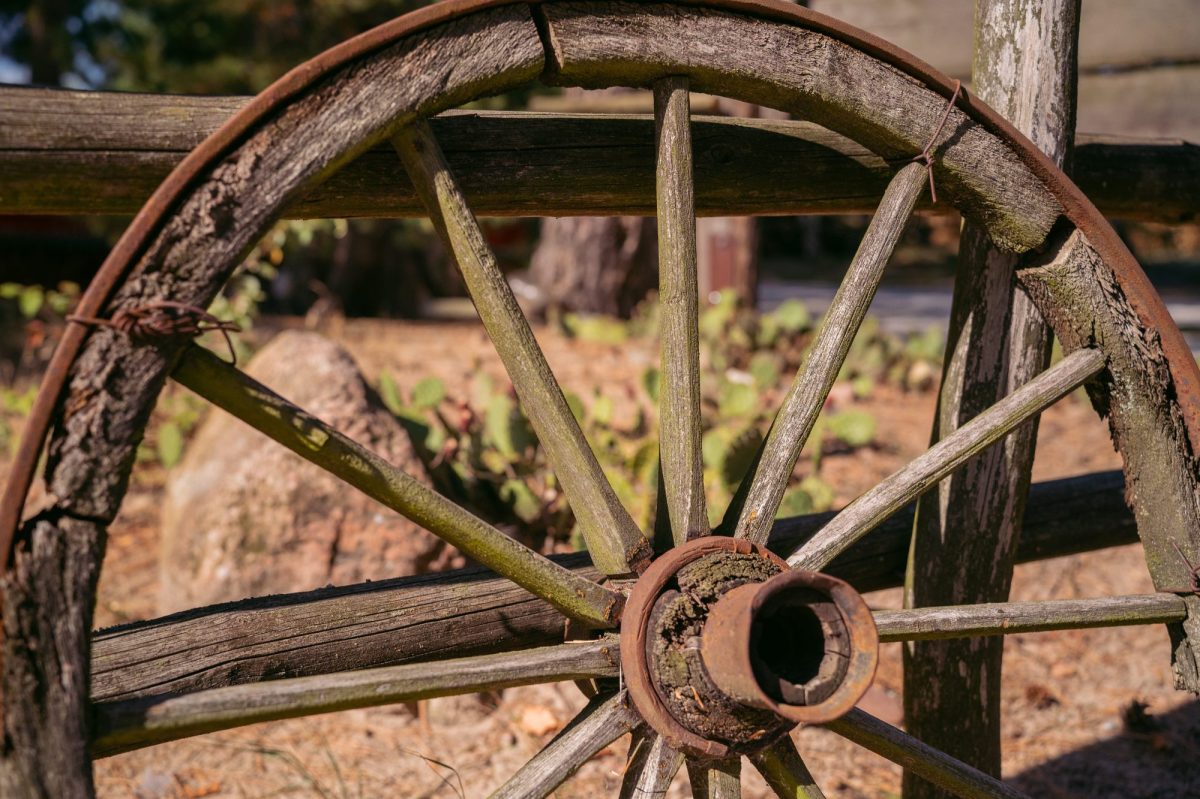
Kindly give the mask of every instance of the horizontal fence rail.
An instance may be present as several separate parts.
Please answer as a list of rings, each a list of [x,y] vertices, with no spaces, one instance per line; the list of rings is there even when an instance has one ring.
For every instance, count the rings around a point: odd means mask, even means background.
[[[250,98],[134,94],[5,87],[0,88],[0,214],[129,214],[135,212],[178,161]],[[473,210],[484,216],[535,216],[653,214],[655,207],[654,121],[651,115],[598,115],[527,112],[452,112],[433,120],[433,128]],[[873,211],[896,167],[841,136],[807,122],[698,116],[693,123],[696,210],[701,216],[865,213]],[[1109,216],[1161,222],[1183,222],[1200,216],[1200,147],[1181,141],[1085,136],[1078,137],[1073,176],[1085,193]],[[426,212],[394,154],[385,148],[368,152],[286,210],[289,218],[424,216]]]
[[[111,702],[267,680],[466,656],[512,648],[560,643],[563,639],[563,617],[546,602],[490,572],[474,569],[245,600],[96,632],[92,649],[92,698],[98,702]],[[1137,542],[1134,518],[1125,504],[1123,474],[1113,471],[1039,483],[1031,487],[1016,559],[1025,562]],[[914,513],[910,504],[835,559],[826,571],[865,591],[902,585]],[[786,557],[830,520],[832,512],[779,520],[772,530],[767,546]],[[584,555],[553,556],[561,564],[594,580],[599,575]]]

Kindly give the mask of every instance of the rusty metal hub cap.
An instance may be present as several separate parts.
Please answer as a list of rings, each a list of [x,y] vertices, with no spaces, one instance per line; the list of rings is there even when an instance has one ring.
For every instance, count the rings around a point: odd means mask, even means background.
[[[835,719],[853,707],[873,679],[877,663],[878,638],[870,610],[849,584],[824,574],[790,569],[785,562],[760,546],[742,540],[711,535],[666,552],[651,565],[633,587],[622,619],[621,654],[624,681],[639,712],[672,746],[694,756],[720,758],[751,752],[770,744],[799,723],[821,723]]]

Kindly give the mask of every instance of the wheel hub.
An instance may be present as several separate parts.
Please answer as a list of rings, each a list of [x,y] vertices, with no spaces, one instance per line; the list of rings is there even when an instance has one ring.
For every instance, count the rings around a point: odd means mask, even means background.
[[[674,549],[657,559],[635,584],[623,615],[621,656],[624,679],[635,706],[648,723],[674,747],[694,756],[722,758],[759,750],[785,734],[798,723],[821,723],[837,718],[852,708],[871,682],[876,669],[878,639],[870,612],[857,592],[845,582],[823,574],[792,569],[764,548],[744,540],[711,535]]]

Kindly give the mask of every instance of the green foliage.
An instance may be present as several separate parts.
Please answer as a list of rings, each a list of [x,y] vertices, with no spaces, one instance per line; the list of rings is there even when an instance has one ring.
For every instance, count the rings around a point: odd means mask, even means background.
[[[562,323],[568,334],[581,340],[606,344],[620,344],[627,340],[630,334],[629,323],[612,317],[597,315],[587,315],[569,313],[562,315]]]
[[[414,386],[405,400],[390,374],[380,376],[379,392],[390,409],[416,432],[419,448],[438,489],[535,545],[553,541],[581,545],[568,504],[556,485],[537,438],[508,387],[499,387],[485,373],[477,375],[466,399],[454,398],[440,381],[428,379]],[[701,313],[702,459],[711,520],[717,522],[740,482],[749,473],[778,405],[805,356],[816,325],[803,304],[790,300],[771,313],[759,315],[740,307],[732,294],[723,294]],[[902,388],[913,365],[928,358],[935,369],[940,346],[927,334],[914,346],[882,334],[872,319],[856,339],[841,378],[838,407],[822,414],[806,449],[809,459],[785,494],[779,513],[785,516],[826,511],[834,507],[835,491],[820,475],[822,457],[872,445],[878,429],[874,416],[852,403],[871,394],[877,384],[890,381]],[[658,367],[648,367],[639,375],[635,392],[614,394],[598,388],[586,401],[568,390],[567,399],[614,490],[645,531],[652,528],[656,511],[659,464],[656,424],[662,377]],[[647,302],[629,322],[592,316],[564,316],[561,327],[565,335],[610,345],[657,336],[657,308]]]
[[[265,286],[275,278],[287,252],[311,242],[318,235],[334,238],[345,233],[346,220],[283,221],[269,231],[249,253],[208,309],[218,319],[235,322],[245,334],[251,330],[258,315],[259,306],[266,298]],[[12,308],[11,314],[5,309],[4,318],[26,320],[27,324],[24,359],[30,371],[41,371],[65,325],[65,318],[80,300],[81,288],[75,282],[65,281],[50,289],[37,284],[27,285],[10,282],[0,283],[0,302]],[[246,361],[252,353],[245,335],[231,332],[230,337],[238,361]],[[200,338],[202,344],[223,352],[226,346],[222,333],[211,332]]]
[[[76,302],[80,293],[80,285],[69,281],[60,282],[55,289],[47,289],[39,285],[24,285],[11,282],[0,284],[0,300],[14,301],[21,317],[27,320],[41,318],[45,320],[62,317]]]
[[[833,436],[850,447],[855,448],[865,446],[874,439],[876,430],[876,419],[865,411],[849,409],[828,416],[826,429]]]
[[[158,427],[156,439],[156,453],[159,460],[165,468],[171,468],[179,462],[183,455],[184,443],[183,433],[178,423],[174,421],[166,421]]]
[[[651,402],[657,404],[660,396],[661,380],[661,375],[660,370],[654,367],[649,367],[643,373],[641,379],[641,387]]]
[[[185,452],[187,440],[198,425],[208,405],[194,394],[173,383],[169,383],[160,395],[148,426],[147,440],[142,443],[137,452],[138,462],[155,463],[168,470],[179,464]]]
[[[244,334],[252,330],[258,316],[260,304],[267,298],[265,288],[277,275],[289,252],[303,250],[310,247],[317,236],[336,238],[344,236],[347,228],[345,220],[303,220],[278,222],[249,253],[208,309],[215,317],[236,323],[242,329],[242,334],[230,334],[239,361],[248,359],[252,352]],[[207,337],[209,346],[223,349],[224,343],[219,334],[209,333]]]
[[[443,401],[446,395],[446,388],[440,379],[433,377],[429,377],[421,380],[414,386],[412,399],[414,407],[421,410],[427,410],[435,408]]]
[[[0,389],[0,448],[7,452],[10,456],[14,455],[19,441],[19,435],[25,419],[31,411],[37,394],[36,385],[23,390],[8,388]]]
[[[112,3],[63,0],[55,3],[32,3],[24,15],[0,5],[0,20],[4,25],[11,58],[31,64],[34,82],[56,84],[63,80],[116,89],[210,94],[225,93],[256,93],[296,64],[356,34],[427,3],[423,0],[343,0],[339,2],[280,3],[269,0],[197,3],[184,0],[122,0]]]
[[[720,384],[720,389],[718,401],[718,415],[722,417],[745,417],[754,414],[758,409],[760,397],[755,385],[746,383],[723,379]]]

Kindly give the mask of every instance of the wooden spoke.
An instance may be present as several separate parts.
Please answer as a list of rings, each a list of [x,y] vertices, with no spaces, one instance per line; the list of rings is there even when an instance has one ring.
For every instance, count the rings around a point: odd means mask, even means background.
[[[172,375],[175,380],[289,449],[442,538],[468,556],[546,600],[568,616],[596,627],[613,627],[623,601],[621,595],[557,565],[427,487],[362,446],[292,404],[206,350],[195,346],[187,347]]]
[[[1027,799],[1025,795],[995,778],[947,755],[900,730],[856,708],[839,719],[824,726],[853,742],[897,764],[963,799]]]
[[[661,365],[664,390],[660,392],[660,458],[673,539],[676,545],[710,532],[705,502],[701,445],[700,375],[698,317],[698,278],[696,256],[696,229],[688,83],[687,77],[667,77],[655,83],[654,96],[657,140],[657,197],[661,331]]]
[[[635,731],[627,759],[627,764],[619,799],[663,799],[683,762],[682,754],[667,744],[661,736],[644,727]]]
[[[625,692],[616,694],[602,695],[592,700],[577,717],[544,748],[521,768],[515,775],[492,795],[490,799],[539,799],[550,794],[588,760],[613,741],[632,730],[640,723],[640,719],[629,704]]]
[[[790,566],[820,571],[838,554],[896,511],[930,488],[968,459],[1001,439],[1014,428],[1086,381],[1104,366],[1105,356],[1098,350],[1081,348],[964,425],[852,502],[787,560]]]
[[[775,793],[781,799],[824,799],[824,795],[808,770],[791,738],[785,737],[750,757],[751,762],[764,778]]]
[[[895,611],[877,611],[874,616],[881,642],[938,639],[971,636],[985,636],[1057,630],[1181,622],[1188,616],[1185,600],[1176,594],[1159,593],[1099,598],[979,604],[959,606],[928,607]]]
[[[890,183],[830,307],[824,316],[803,368],[799,371],[774,421],[757,459],[727,510],[722,526],[724,531],[760,543],[765,542],[794,468],[869,307],[896,244],[927,182],[925,166],[915,163],[902,168]]]
[[[618,643],[611,637],[595,641],[579,642],[522,651],[254,683],[181,695],[169,694],[95,705],[93,755],[101,757],[181,738],[262,722],[322,713],[524,685],[618,675]]]
[[[614,493],[575,419],[516,300],[427,123],[421,120],[406,127],[392,141],[429,213],[431,219],[455,259],[480,316],[512,380],[522,406],[536,432],[575,515],[596,567],[607,574],[623,574],[644,569],[651,555],[651,546]]]
[[[693,799],[740,799],[741,795],[740,783],[741,761],[737,757],[721,761],[703,761],[687,760],[687,766]]]

